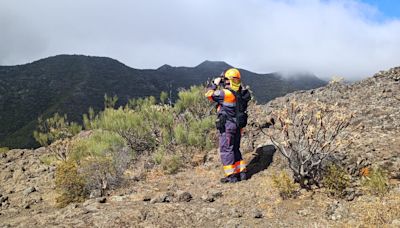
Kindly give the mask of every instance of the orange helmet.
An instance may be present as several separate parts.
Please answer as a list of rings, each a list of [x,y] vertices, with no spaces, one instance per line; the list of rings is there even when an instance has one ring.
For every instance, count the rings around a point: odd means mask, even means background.
[[[225,72],[224,77],[230,81],[230,85],[232,90],[237,91],[239,90],[241,81],[240,79],[241,77],[239,70],[235,68],[230,68]]]

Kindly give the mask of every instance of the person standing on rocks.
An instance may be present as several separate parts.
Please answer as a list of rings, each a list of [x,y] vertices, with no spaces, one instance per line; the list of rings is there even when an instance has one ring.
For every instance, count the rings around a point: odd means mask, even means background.
[[[214,79],[208,87],[208,91],[205,95],[209,100],[217,103],[217,112],[218,118],[216,122],[216,126],[219,131],[219,147],[221,160],[225,174],[225,177],[221,179],[221,183],[232,183],[243,180],[246,180],[246,165],[242,157],[240,150],[241,130],[247,123],[247,115],[246,111],[248,102],[251,98],[250,92],[246,89],[243,89],[241,85],[241,76],[239,70],[235,68],[231,68],[221,74],[221,76]]]

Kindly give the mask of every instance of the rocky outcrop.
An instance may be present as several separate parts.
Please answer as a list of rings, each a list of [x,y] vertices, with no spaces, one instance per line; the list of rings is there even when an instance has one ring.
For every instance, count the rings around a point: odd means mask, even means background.
[[[285,105],[294,100],[306,103],[312,100],[317,100],[331,105],[335,104],[345,108],[346,112],[354,114],[354,118],[349,129],[354,137],[353,143],[344,151],[340,151],[340,159],[346,166],[352,174],[357,175],[362,168],[374,165],[380,166],[386,168],[392,178],[400,177],[400,78],[400,66],[386,71],[382,71],[367,79],[351,84],[336,82],[331,83],[327,86],[312,90],[304,91],[298,91],[276,99],[263,106],[256,107],[253,111],[255,114],[252,120],[253,126],[249,134],[250,141],[256,146],[268,141],[266,133],[273,130],[265,128],[269,126],[272,110],[284,107]],[[257,128],[264,128],[264,133],[257,131]]]

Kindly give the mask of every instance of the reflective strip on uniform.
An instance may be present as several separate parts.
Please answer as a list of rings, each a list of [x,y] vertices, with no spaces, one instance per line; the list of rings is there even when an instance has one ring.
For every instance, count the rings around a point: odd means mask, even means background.
[[[232,174],[236,174],[241,172],[246,171],[246,165],[245,161],[242,160],[237,162],[233,165],[229,165],[223,166],[224,170],[226,176],[228,176]]]
[[[246,169],[246,165],[241,165],[237,167],[236,166],[236,171],[241,172],[245,171]]]
[[[233,165],[228,165],[223,167],[224,169],[225,175],[228,176],[232,174],[234,174],[235,170],[235,166]]]
[[[207,93],[205,95],[208,99],[212,101],[212,96],[214,92],[214,90],[211,90],[207,91]]]
[[[225,165],[227,166],[223,166],[224,170],[233,169],[235,168],[235,165]]]
[[[224,97],[222,105],[226,107],[236,107],[236,99],[233,93],[230,91],[226,89],[222,90],[224,91]]]
[[[235,163],[235,173],[240,172],[242,172],[246,170],[246,163],[242,160]]]
[[[236,107],[236,103],[233,103],[223,102],[223,105],[227,107]]]
[[[225,102],[228,103],[236,103],[236,98],[234,94],[230,91],[226,89],[222,90],[224,91],[224,104]]]

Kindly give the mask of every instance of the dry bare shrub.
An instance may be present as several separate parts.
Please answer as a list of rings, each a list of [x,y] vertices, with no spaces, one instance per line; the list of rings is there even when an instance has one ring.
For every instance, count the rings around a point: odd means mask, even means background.
[[[349,126],[353,116],[352,114],[347,114],[346,110],[336,105],[328,105],[317,100],[300,103],[294,99],[283,108],[273,112],[277,123],[273,126],[281,133],[277,136],[270,133],[270,138],[273,143],[288,161],[290,169],[293,171],[295,181],[305,188],[309,188],[313,185],[320,185],[323,175],[323,162],[326,158],[347,147],[351,142],[350,133],[345,131]]]
[[[59,160],[66,161],[67,159],[68,154],[70,150],[71,144],[72,146],[72,141],[69,139],[61,139],[54,142],[46,148],[51,152],[51,153],[55,155],[55,157]]]
[[[100,190],[102,196],[106,192],[104,191],[110,188],[112,182],[117,182],[118,178],[116,170],[113,166],[111,158],[103,157],[88,157],[81,161],[79,167],[79,172],[86,181],[85,188],[90,192],[94,190]]]
[[[344,82],[344,78],[340,76],[333,76],[329,82],[329,84],[342,83]]]
[[[293,181],[285,171],[283,171],[278,174],[273,175],[272,178],[274,186],[278,189],[280,195],[283,199],[287,199],[295,197],[298,193],[298,188],[299,186],[293,182]]]

